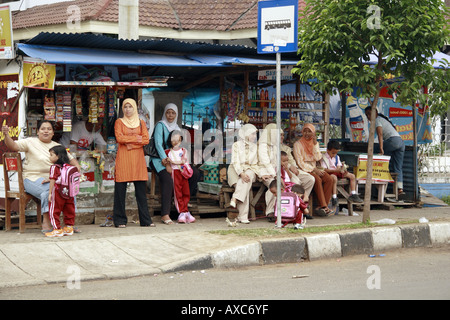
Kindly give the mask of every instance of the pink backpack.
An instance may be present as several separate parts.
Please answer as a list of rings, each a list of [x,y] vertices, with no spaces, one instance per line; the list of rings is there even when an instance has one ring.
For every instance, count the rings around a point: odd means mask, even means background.
[[[80,181],[81,175],[76,167],[68,164],[64,164],[61,168],[60,176],[56,182],[59,186],[58,190],[61,196],[66,199],[72,198],[76,196],[79,192]]]
[[[287,224],[296,220],[300,204],[300,201],[298,197],[295,193],[289,192],[282,192],[281,195],[281,219],[284,227]],[[278,217],[277,206],[275,203],[275,217]]]

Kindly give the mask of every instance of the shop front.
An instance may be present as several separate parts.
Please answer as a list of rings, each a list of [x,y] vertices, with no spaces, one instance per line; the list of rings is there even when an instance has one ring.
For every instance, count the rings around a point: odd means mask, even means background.
[[[165,104],[172,102],[183,107],[178,121],[180,126],[193,132],[199,127],[194,124],[210,122],[209,129],[230,129],[232,122],[253,122],[262,128],[264,124],[272,121],[267,111],[273,107],[271,98],[253,96],[249,95],[250,88],[258,83],[269,84],[257,80],[258,71],[273,68],[276,61],[253,58],[198,54],[183,55],[170,53],[164,54],[72,47],[18,44],[18,63],[12,61],[17,79],[17,92],[11,102],[16,102],[15,117],[5,116],[0,120],[19,130],[14,137],[21,139],[35,135],[38,122],[43,119],[54,121],[56,129],[54,140],[64,145],[79,161],[85,178],[80,187],[80,193],[77,197],[78,218],[81,224],[98,222],[112,210],[114,183],[115,146],[114,135],[114,122],[120,115],[121,100],[130,97],[136,99],[141,107],[141,118],[145,119],[151,135],[155,123],[161,118]],[[218,107],[217,118],[201,117],[192,108],[192,103],[185,105],[194,90],[206,88],[209,97],[217,100],[202,110],[202,114],[209,108],[214,115],[214,104]],[[206,130],[201,130],[202,149],[208,146],[204,134]],[[135,200],[130,191],[129,196],[130,207],[135,207]],[[187,75],[197,77],[197,81],[186,79]],[[238,103],[232,98],[239,93],[240,99]],[[253,116],[257,111],[262,115],[258,119]],[[204,158],[200,157],[200,162],[194,163],[200,167]],[[78,131],[83,131],[89,138],[83,137]],[[208,182],[207,171],[202,182]],[[290,61],[285,63],[292,65],[297,61]],[[248,119],[238,117],[248,115]],[[213,179],[214,185],[219,179]],[[196,120],[188,123],[195,116]],[[293,107],[296,100],[292,99]]]

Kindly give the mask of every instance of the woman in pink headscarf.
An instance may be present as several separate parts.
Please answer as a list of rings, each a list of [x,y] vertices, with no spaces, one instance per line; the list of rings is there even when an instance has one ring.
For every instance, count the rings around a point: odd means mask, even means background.
[[[319,144],[316,139],[316,132],[315,128],[312,124],[306,123],[302,130],[302,137],[294,143],[293,150],[293,154],[299,168],[315,177],[314,192],[318,200],[318,206],[315,208],[314,213],[320,216],[327,216],[333,212],[328,207],[332,194],[333,184],[333,180],[328,173],[318,168],[316,163],[322,159],[322,154],[319,148]]]

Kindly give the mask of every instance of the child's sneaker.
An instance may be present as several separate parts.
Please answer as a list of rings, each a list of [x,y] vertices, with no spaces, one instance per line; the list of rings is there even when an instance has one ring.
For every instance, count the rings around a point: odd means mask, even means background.
[[[299,223],[295,223],[297,224],[294,224],[294,229],[296,230],[300,229],[304,229],[304,225],[303,225]]]
[[[45,233],[45,236],[48,237],[60,237],[64,236],[64,233],[62,229],[53,229],[51,232]]]
[[[196,221],[196,219],[192,216],[190,212],[187,212],[186,214],[186,218],[188,223],[192,223]]]
[[[186,223],[186,214],[184,213],[180,213],[178,219],[177,218],[178,223]]]
[[[73,226],[66,226],[63,228],[63,232],[64,236],[71,235],[73,235],[74,231]]]

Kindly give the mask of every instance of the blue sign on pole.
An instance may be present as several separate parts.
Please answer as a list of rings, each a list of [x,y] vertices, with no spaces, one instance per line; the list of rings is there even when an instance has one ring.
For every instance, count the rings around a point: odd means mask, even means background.
[[[273,0],[269,1],[258,1],[258,39],[257,52],[261,54],[267,54],[291,52],[296,52],[298,48],[298,0]]]

